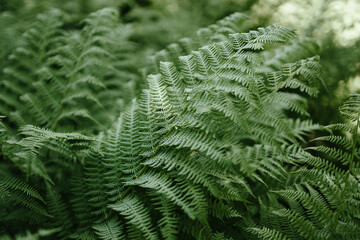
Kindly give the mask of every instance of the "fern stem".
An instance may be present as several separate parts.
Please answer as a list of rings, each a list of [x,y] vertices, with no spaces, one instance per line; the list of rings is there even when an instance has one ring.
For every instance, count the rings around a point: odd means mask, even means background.
[[[360,113],[358,113],[356,127],[355,126],[355,131],[353,137],[353,143],[351,155],[350,160],[349,168],[346,174],[345,178],[346,180],[344,188],[341,194],[341,197],[335,218],[335,220],[333,228],[331,234],[330,239],[335,239],[336,230],[339,220],[345,198],[345,196],[349,183],[350,174],[352,170],[353,166],[357,142],[358,135],[358,131],[360,124],[359,117],[360,119]]]

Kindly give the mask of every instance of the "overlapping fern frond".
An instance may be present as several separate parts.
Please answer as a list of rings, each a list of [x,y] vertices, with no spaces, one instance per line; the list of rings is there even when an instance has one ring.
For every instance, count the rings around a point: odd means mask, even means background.
[[[92,213],[102,217],[102,226],[108,222],[114,214],[120,218],[119,225],[124,230],[123,235],[134,238],[159,239],[164,238],[184,238],[209,239],[214,233],[212,229],[218,217],[227,222],[226,218],[241,217],[240,209],[245,210],[246,205],[253,194],[249,181],[262,181],[268,174],[278,181],[286,175],[285,164],[291,160],[284,161],[284,156],[295,151],[291,145],[303,140],[303,136],[308,132],[319,127],[308,122],[288,121],[287,110],[306,115],[304,100],[298,94],[286,92],[286,84],[296,78],[300,78],[303,85],[308,87],[304,91],[312,95],[310,89],[316,88],[319,67],[317,58],[311,58],[284,65],[282,73],[273,72],[279,78],[276,82],[266,74],[256,71],[262,63],[261,55],[257,52],[266,44],[283,43],[296,36],[292,30],[276,25],[241,34],[230,34],[229,41],[219,42],[204,46],[186,56],[179,57],[179,63],[159,62],[159,74],[148,76],[149,90],[144,90],[139,99],[132,102],[122,114],[99,146],[99,153],[91,153],[98,158],[94,164],[84,170],[87,176],[96,176],[97,180],[87,179],[89,191],[93,193],[100,192],[96,197],[97,205],[93,205]],[[245,151],[257,152],[258,157],[245,154]],[[193,221],[193,225],[188,225],[188,221]],[[215,198],[209,203],[208,198]],[[100,181],[103,187],[99,189]]]
[[[281,232],[283,236],[292,239],[358,239],[360,233],[358,220],[359,216],[358,208],[359,204],[359,171],[358,167],[359,155],[359,134],[360,94],[352,94],[346,102],[340,108],[340,112],[347,122],[340,124],[334,124],[327,127],[331,134],[314,139],[315,146],[307,148],[309,152],[302,151],[293,156],[295,162],[301,166],[294,174],[299,177],[294,186],[272,192],[274,196],[266,215],[268,220],[264,222],[266,228],[260,228],[251,230],[267,239],[277,239],[277,233]]]
[[[344,176],[343,169],[324,160],[318,161],[302,149],[308,133],[321,128],[307,119],[308,115],[305,96],[317,96],[320,74],[319,60],[311,49],[307,53],[291,55],[292,51],[297,52],[307,43],[286,44],[297,37],[293,29],[274,25],[240,34],[244,15],[236,13],[198,32],[194,39],[183,39],[155,55],[153,72],[146,78],[148,87],[138,94],[124,89],[135,89],[136,82],[133,67],[124,67],[124,53],[131,45],[126,40],[126,28],[118,24],[116,10],[104,9],[93,14],[85,20],[81,31],[65,32],[61,27],[61,13],[57,11],[48,15],[41,15],[38,22],[25,34],[23,47],[14,52],[14,64],[5,71],[7,78],[13,77],[14,81],[2,81],[1,100],[4,104],[0,114],[7,115],[6,125],[21,134],[2,137],[2,156],[6,156],[7,166],[14,166],[28,182],[41,176],[40,192],[46,192],[46,223],[40,226],[54,230],[53,238],[60,239],[249,239],[255,236],[278,239],[300,235],[304,237],[313,236],[315,227],[310,224],[318,215],[313,208],[309,213],[303,209],[313,204],[328,215],[327,204],[336,209],[336,217],[329,228],[333,238],[341,230],[354,230],[356,222],[348,217],[350,208],[346,209],[346,204],[356,204],[356,196],[350,199],[348,191],[355,188],[355,164],[347,154],[342,161],[353,167]],[[32,45],[34,32],[43,30],[51,15],[56,15],[42,45]],[[328,174],[322,174],[322,185],[316,189],[310,182],[301,179],[319,177],[316,167]],[[352,144],[344,138],[329,137],[317,140],[338,143],[351,148]],[[321,191],[331,189],[344,200],[333,198],[322,201]],[[342,152],[318,147],[313,149],[336,158]],[[294,226],[272,225],[287,217]],[[280,197],[291,199],[288,208],[281,208]],[[351,99],[342,111],[353,119],[348,110],[354,105]],[[117,114],[122,108],[115,105],[122,100],[128,103],[121,113]],[[18,194],[28,193],[30,187],[25,185]],[[31,199],[37,203],[42,199],[32,193]],[[13,188],[0,188],[4,196]],[[84,136],[94,134],[103,129],[95,138]],[[43,209],[29,204],[30,210]],[[300,177],[288,176],[294,170]],[[113,124],[110,129],[105,128],[111,120]],[[266,206],[270,206],[276,211],[267,211]],[[284,186],[295,186],[291,189],[283,190]],[[34,55],[38,61],[29,61]],[[332,171],[341,173],[335,177]],[[309,193],[314,199],[305,196]]]
[[[8,116],[10,123],[15,123],[19,126],[29,124],[49,128],[53,130],[61,129],[69,131],[80,128],[90,127],[93,123],[85,125],[84,120],[88,119],[98,124],[105,124],[110,119],[101,119],[105,116],[109,116],[106,110],[112,110],[114,105],[109,99],[110,95],[112,100],[121,99],[125,102],[132,98],[134,91],[130,82],[135,81],[136,76],[125,61],[128,52],[132,45],[127,40],[126,27],[118,25],[117,12],[112,9],[104,9],[90,15],[84,22],[84,28],[79,32],[67,32],[61,29],[63,14],[58,10],[52,10],[45,14],[39,15],[37,20],[30,29],[24,33],[22,45],[17,48],[10,57],[10,62],[4,70],[4,78],[2,82],[1,95],[2,106],[1,114]],[[127,93],[131,95],[124,96],[119,92]],[[121,77],[122,81],[113,81]],[[111,50],[116,47],[116,51]]]

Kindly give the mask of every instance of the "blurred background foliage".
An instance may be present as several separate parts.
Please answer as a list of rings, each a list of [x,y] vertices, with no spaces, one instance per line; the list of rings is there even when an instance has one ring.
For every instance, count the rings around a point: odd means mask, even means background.
[[[360,1],[356,0],[319,0],[315,1],[307,0],[261,0],[252,6],[252,15],[259,25],[265,25],[270,23],[274,23],[295,28],[300,36],[312,37],[320,47],[318,54],[321,58],[321,63],[323,67],[323,78],[326,84],[327,90],[323,88],[318,99],[313,100],[310,104],[310,112],[314,120],[324,124],[338,121],[338,115],[336,115],[336,110],[350,92],[358,92],[360,88],[360,16],[358,13],[360,9]]]
[[[319,44],[315,54],[320,55],[323,68],[323,78],[327,88],[322,88],[319,98],[310,101],[310,112],[314,121],[324,124],[338,121],[339,116],[335,115],[337,108],[349,93],[360,91],[360,17],[358,13],[360,9],[360,2],[356,0],[223,0],[98,0],[0,0],[0,69],[3,69],[4,60],[17,45],[23,31],[29,27],[36,15],[52,8],[58,8],[65,12],[66,18],[63,28],[67,30],[80,29],[78,22],[91,12],[104,7],[116,7],[120,13],[120,21],[128,25],[131,30],[130,40],[134,42],[136,47],[131,59],[139,70],[139,75],[149,73],[140,69],[145,69],[148,59],[147,57],[183,37],[191,36],[200,28],[211,24],[233,12],[242,12],[249,16],[248,27],[250,29],[275,23],[294,28],[302,38],[311,37]]]

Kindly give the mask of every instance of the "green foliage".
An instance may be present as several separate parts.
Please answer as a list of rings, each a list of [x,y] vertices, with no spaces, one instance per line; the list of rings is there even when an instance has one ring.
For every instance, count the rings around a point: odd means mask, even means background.
[[[298,39],[293,29],[276,25],[249,30],[249,18],[240,13],[234,13],[205,28],[199,29],[193,37],[183,38],[150,56],[150,63],[146,64],[135,56],[136,47],[141,48],[141,41],[135,42],[131,26],[119,23],[118,10],[106,8],[92,13],[74,28],[69,28],[66,13],[56,9],[41,13],[15,44],[1,55],[7,60],[2,64],[0,99],[0,203],[0,239],[7,239],[218,239],[358,239],[359,233],[359,132],[360,94],[352,94],[339,110],[346,121],[326,127],[313,123],[307,104],[309,98],[318,96],[323,83],[317,44],[309,38]],[[139,67],[146,76],[141,81]]]
[[[312,153],[306,151],[293,155],[294,161],[302,167],[292,173],[299,177],[293,185],[280,190],[272,191],[268,208],[264,218],[267,225],[275,230],[256,229],[252,230],[260,235],[267,231],[267,239],[278,239],[277,232],[281,231],[287,238],[308,239],[358,239],[359,235],[358,211],[359,199],[359,180],[358,171],[359,151],[358,142],[360,99],[360,94],[352,94],[340,109],[340,112],[348,122],[344,124],[334,124],[327,127],[331,135],[316,138],[312,141],[322,141],[322,145],[315,146],[306,148]]]
[[[114,100],[131,98],[135,92],[134,85],[128,84],[135,81],[136,75],[131,72],[131,67],[127,67],[126,56],[132,45],[126,40],[127,28],[117,24],[117,12],[112,9],[104,9],[90,15],[83,23],[84,27],[81,31],[67,32],[61,29],[63,14],[58,10],[52,10],[45,14],[39,15],[32,27],[23,34],[23,43],[15,49],[9,57],[9,63],[4,69],[1,93],[1,114],[8,116],[10,124],[20,126],[24,124],[31,124],[56,130],[77,130],[83,126],[87,126],[89,131],[93,125],[97,130],[102,125],[106,125],[108,121],[106,112],[114,109]],[[121,82],[113,81],[120,77],[125,80]],[[96,124],[84,124],[86,120]],[[112,51],[113,47],[117,51]]]

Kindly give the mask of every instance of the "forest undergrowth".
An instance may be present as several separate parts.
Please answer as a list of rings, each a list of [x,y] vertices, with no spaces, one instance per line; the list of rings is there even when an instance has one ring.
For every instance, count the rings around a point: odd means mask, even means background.
[[[162,50],[150,52],[142,48],[132,24],[121,22],[118,9],[104,8],[91,13],[76,23],[76,27],[69,27],[69,15],[59,9],[52,9],[38,14],[30,26],[20,35],[15,28],[8,28],[2,37],[0,89],[0,239],[235,239],[360,239],[360,188],[359,141],[360,93],[351,93],[338,110],[339,120],[325,125],[318,123],[309,112],[309,101],[312,105],[327,86],[318,43],[310,38],[297,35],[295,29],[274,24],[267,26],[255,27],[253,19],[248,14],[236,12],[168,45]],[[3,13],[0,17],[0,26],[11,18]]]

